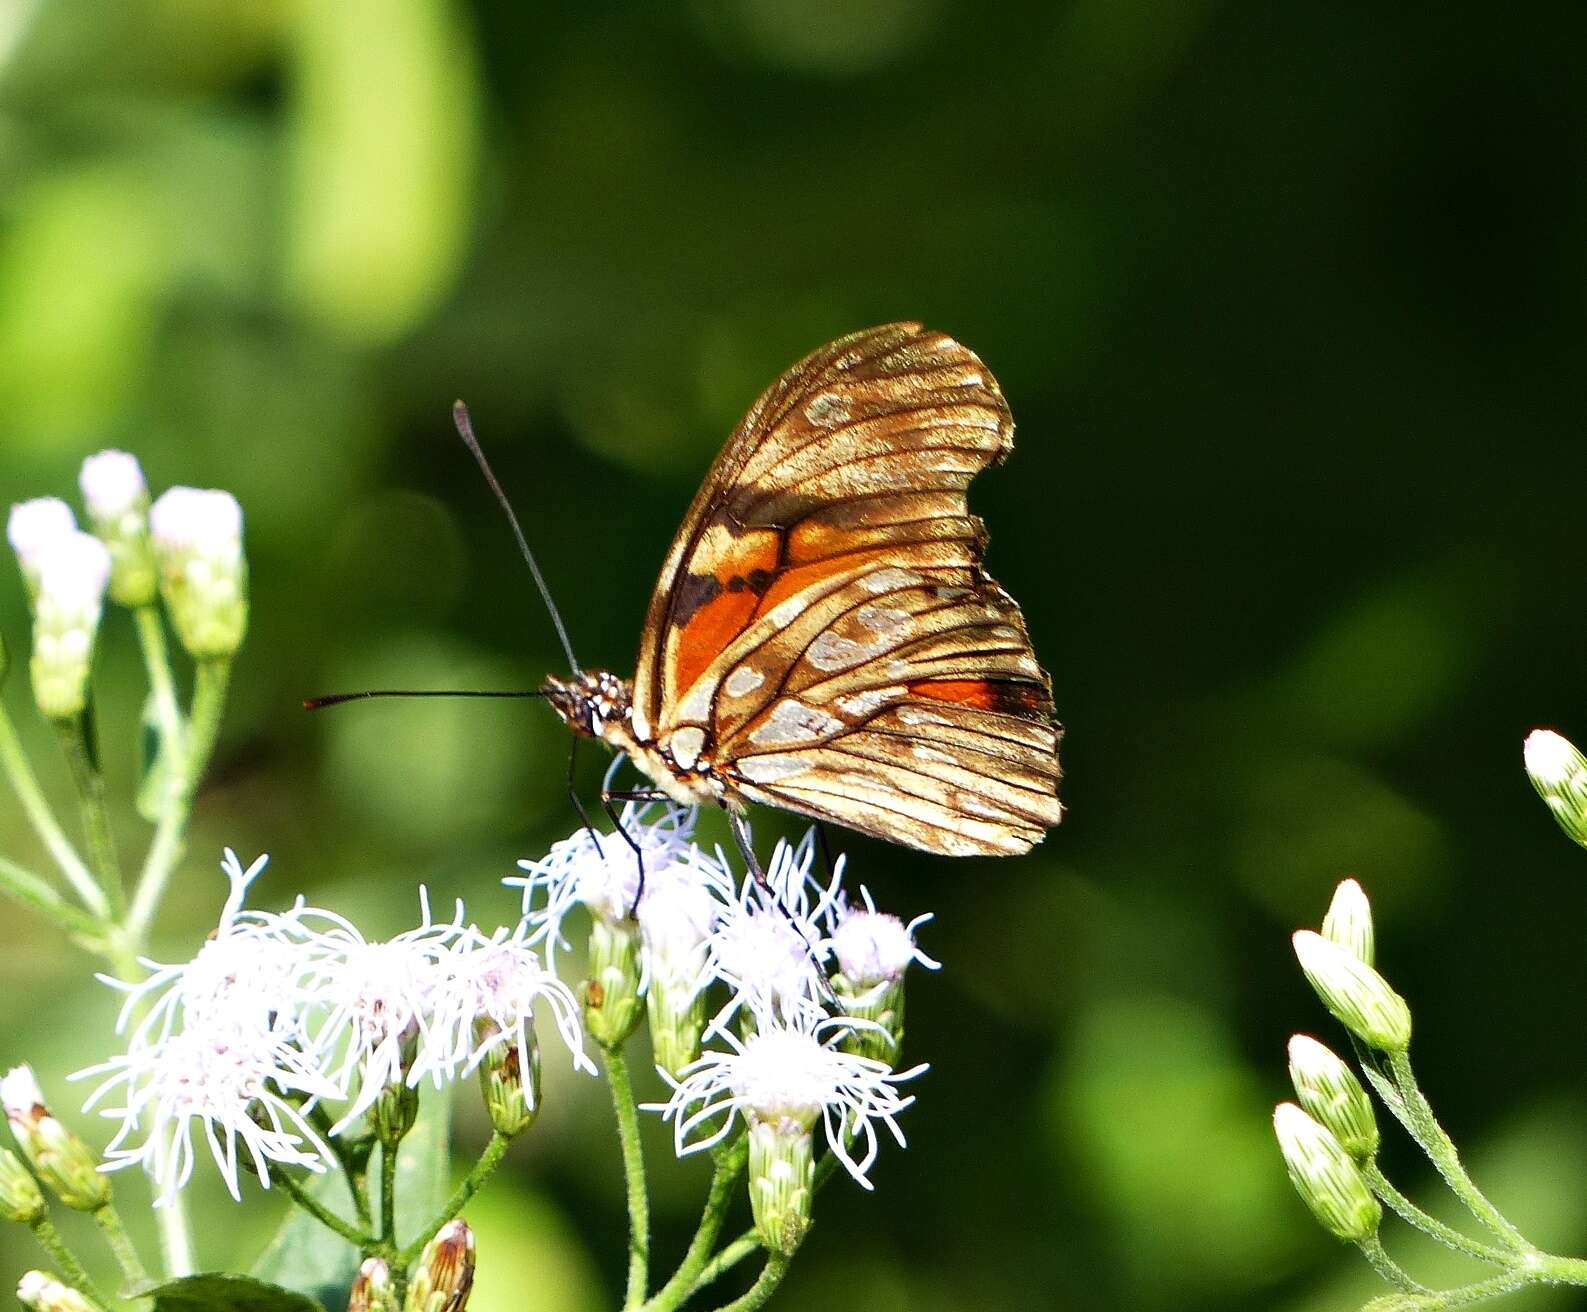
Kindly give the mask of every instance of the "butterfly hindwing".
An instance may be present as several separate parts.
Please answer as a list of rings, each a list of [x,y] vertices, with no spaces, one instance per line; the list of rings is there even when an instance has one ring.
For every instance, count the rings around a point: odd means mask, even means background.
[[[790,369],[757,402],[713,466],[674,543],[649,611],[634,688],[635,729],[661,743],[684,730],[691,748],[706,742],[716,770],[746,799],[793,809],[926,850],[956,854],[1025,851],[1058,819],[1056,741],[1047,677],[1035,661],[1018,607],[980,568],[985,531],[965,502],[970,478],[1010,450],[1012,422],[997,383],[974,354],[941,334],[898,323],[840,339]]]

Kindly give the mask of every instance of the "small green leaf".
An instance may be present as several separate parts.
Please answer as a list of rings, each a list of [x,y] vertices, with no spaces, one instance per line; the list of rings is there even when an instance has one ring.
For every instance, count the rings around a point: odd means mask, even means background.
[[[325,1312],[321,1304],[299,1293],[251,1278],[221,1273],[205,1273],[182,1278],[139,1290],[140,1297],[152,1297],[154,1312]]]

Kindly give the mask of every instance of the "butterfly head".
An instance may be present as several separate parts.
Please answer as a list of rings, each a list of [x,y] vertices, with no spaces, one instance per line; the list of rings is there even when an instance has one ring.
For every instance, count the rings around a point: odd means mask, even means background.
[[[567,680],[549,675],[540,689],[543,695],[575,734],[599,738],[610,738],[626,729],[631,715],[631,690],[624,680],[606,671],[587,671]]]

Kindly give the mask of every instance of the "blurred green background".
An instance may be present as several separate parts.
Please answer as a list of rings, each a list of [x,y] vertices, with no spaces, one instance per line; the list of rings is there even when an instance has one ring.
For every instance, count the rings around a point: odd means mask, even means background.
[[[1020,425],[1014,462],[977,483],[995,573],[1023,603],[1066,725],[1067,822],[1030,858],[955,863],[849,840],[852,867],[891,910],[938,912],[923,941],[946,967],[912,988],[909,1055],[929,1061],[905,1152],[885,1152],[874,1193],[830,1189],[781,1305],[875,1309],[1351,1309],[1378,1286],[1310,1222],[1284,1179],[1268,1126],[1292,1029],[1337,1038],[1289,958],[1288,931],[1319,919],[1336,877],[1358,873],[1379,907],[1380,964],[1414,1003],[1423,1077],[1505,1209],[1542,1243],[1587,1250],[1587,861],[1555,829],[1519,769],[1522,736],[1540,723],[1586,738],[1580,417],[1585,287],[1580,8],[1545,3],[1481,17],[1416,6],[1223,3],[720,0],[544,6],[441,0],[0,0],[0,501],[71,492],[81,457],[112,444],[137,452],[153,482],[225,486],[245,505],[255,604],[231,716],[159,946],[180,957],[214,921],[221,843],[275,858],[258,898],[278,906],[302,889],[380,932],[410,923],[419,880],[492,924],[515,911],[498,879],[576,823],[561,793],[565,735],[535,704],[383,704],[304,716],[303,694],[372,684],[528,686],[561,661],[505,527],[448,421],[452,398],[467,397],[589,664],[630,671],[646,598],[673,528],[719,442],[762,385],[832,335],[909,316],[959,335],[997,371]],[[480,1312],[580,1312],[614,1306],[623,1207],[603,1091],[548,1057],[549,1109],[480,1207]],[[12,910],[0,966],[0,1061],[35,1060],[49,1082],[108,1051],[112,1000],[58,935]],[[109,768],[126,789],[140,688],[134,643],[122,615],[108,620],[99,689]],[[235,1209],[206,1186],[205,1258],[241,1264],[262,1242],[271,1206]],[[659,1251],[687,1235],[705,1170],[696,1160],[659,1177]],[[16,676],[3,692],[55,790],[66,778]],[[0,631],[26,645],[22,589],[0,570]],[[1460,1274],[1393,1232],[1391,1246],[1435,1282]],[[2,800],[0,846],[35,852],[10,798]],[[1431,1198],[1418,1158],[1396,1143],[1389,1171]],[[17,1235],[0,1232],[4,1272],[34,1261]],[[461,1142],[483,1142],[482,1118],[465,1097]]]

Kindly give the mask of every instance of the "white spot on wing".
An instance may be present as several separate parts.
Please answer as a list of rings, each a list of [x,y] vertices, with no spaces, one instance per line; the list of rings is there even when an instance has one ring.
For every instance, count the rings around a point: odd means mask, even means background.
[[[764,674],[749,666],[740,666],[732,672],[724,684],[724,690],[727,695],[734,697],[745,696],[760,687],[765,681]]]
[[[742,758],[735,762],[735,768],[742,777],[756,783],[769,784],[803,773],[811,768],[810,763],[800,758],[785,754],[769,754]]]
[[[948,725],[952,723],[949,719],[937,713],[913,707],[901,707],[897,712],[897,717],[899,721],[907,725],[935,724],[940,725]]]
[[[864,662],[874,653],[874,647],[839,635],[829,629],[821,633],[810,646],[806,653],[807,660],[818,669],[827,672],[847,669]]]
[[[680,703],[675,713],[675,719],[705,721],[709,719],[711,710],[711,693],[714,686],[713,682],[703,679],[697,681]]]
[[[916,743],[912,746],[911,753],[918,760],[952,764],[955,763],[955,758],[949,754],[923,744]]]
[[[840,698],[835,703],[838,709],[850,716],[860,717],[872,714],[892,698],[902,694],[904,690],[895,686],[862,691]]]
[[[705,731],[697,726],[687,726],[676,731],[671,735],[668,743],[675,761],[679,768],[686,771],[694,768],[705,741]]]
[[[874,632],[885,633],[895,630],[907,623],[911,617],[911,612],[893,607],[870,605],[859,609],[856,616],[860,624]]]
[[[776,703],[767,717],[749,736],[751,742],[764,745],[786,745],[811,743],[844,728],[842,721],[822,710],[808,705],[794,698],[784,698]]]
[[[889,567],[877,571],[861,580],[862,586],[874,596],[916,585],[924,581],[921,575],[908,570],[895,567]]]

